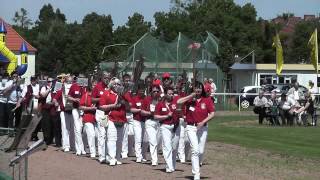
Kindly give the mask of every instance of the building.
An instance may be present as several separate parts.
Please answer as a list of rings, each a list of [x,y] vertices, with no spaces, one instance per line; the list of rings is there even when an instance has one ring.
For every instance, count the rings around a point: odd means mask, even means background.
[[[265,79],[268,84],[282,84],[282,83],[286,84],[291,83],[297,81],[301,85],[308,87],[309,80],[313,81],[319,88],[320,84],[320,80],[312,64],[284,64],[282,72],[280,76],[276,76],[276,64],[245,64],[235,63],[231,68],[230,72],[232,77],[232,83],[231,81],[232,90],[239,92],[244,86],[252,86],[250,85],[260,86]]]
[[[24,41],[26,43],[28,51],[28,57],[27,55],[28,63],[27,61],[28,66],[27,70],[23,75],[22,77],[27,79],[25,80],[28,81],[30,76],[35,75],[35,55],[37,51],[37,49],[35,48],[30,44],[13,29],[10,25],[0,18],[0,23],[2,23],[3,21],[6,30],[5,37],[4,35],[5,42],[5,46],[12,52],[16,55],[17,59],[17,65],[21,65],[21,55],[20,51],[21,45]],[[2,73],[6,72],[8,64],[9,64],[9,59],[7,58],[0,52],[0,65],[1,73]]]

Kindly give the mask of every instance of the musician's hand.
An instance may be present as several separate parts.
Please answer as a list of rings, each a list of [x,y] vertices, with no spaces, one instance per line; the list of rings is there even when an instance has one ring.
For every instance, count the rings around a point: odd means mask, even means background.
[[[172,117],[173,113],[171,112],[169,112],[168,116],[171,117]]]
[[[195,94],[194,92],[190,94],[193,98],[194,97],[196,96],[196,92]]]
[[[198,122],[197,128],[198,130],[202,128],[203,127],[205,123],[204,122],[200,122],[199,124]]]
[[[75,102],[80,103],[80,99],[79,98],[75,98]]]
[[[120,108],[121,106],[121,104],[119,103],[115,105],[115,108]]]

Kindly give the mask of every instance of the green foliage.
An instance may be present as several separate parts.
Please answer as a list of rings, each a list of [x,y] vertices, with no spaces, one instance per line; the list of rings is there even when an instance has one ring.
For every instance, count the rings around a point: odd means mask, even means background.
[[[30,28],[31,22],[27,15],[27,11],[22,8],[14,16],[14,22],[17,23],[13,27],[28,41],[38,49],[37,60],[36,66],[38,71],[43,72],[57,73],[62,72],[84,72],[91,71],[97,64],[103,60],[116,61],[125,59],[128,52],[128,48],[145,34],[148,32],[162,40],[169,42],[173,42],[180,32],[190,39],[202,42],[207,35],[207,31],[215,35],[219,40],[219,51],[220,55],[214,59],[223,71],[227,73],[230,67],[235,61],[235,55],[243,57],[253,50],[255,51],[255,63],[275,63],[275,52],[272,48],[272,37],[281,30],[283,25],[261,19],[257,19],[257,13],[253,5],[249,3],[242,6],[235,4],[233,0],[171,0],[171,10],[168,12],[155,12],[154,16],[155,24],[153,27],[150,22],[144,20],[143,14],[135,13],[129,17],[126,24],[113,29],[113,23],[111,15],[100,15],[94,12],[86,15],[81,23],[66,23],[66,16],[58,9],[54,9],[51,4],[47,4],[42,7],[39,13],[38,19],[33,27]],[[307,21],[298,24],[293,35],[284,34],[280,34],[285,58],[285,63],[298,63],[302,61],[309,63],[309,50],[306,45],[311,34],[315,27],[320,27],[318,21]],[[128,44],[128,46],[105,47],[113,44]],[[293,16],[293,14],[284,14],[280,17],[287,19]],[[251,62],[250,56],[241,62]],[[103,48],[105,51],[102,55]]]
[[[310,50],[307,45],[312,33],[314,32],[315,28],[316,28],[320,29],[320,25],[319,21],[303,21],[296,25],[294,34],[293,34],[292,38],[292,42],[290,45],[289,49],[288,60],[292,63],[298,63],[302,62],[306,63],[310,63]]]

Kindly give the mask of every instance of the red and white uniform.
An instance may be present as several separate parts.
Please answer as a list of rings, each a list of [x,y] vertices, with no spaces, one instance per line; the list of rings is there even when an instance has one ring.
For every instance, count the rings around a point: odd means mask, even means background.
[[[127,122],[126,115],[126,108],[124,104],[123,103],[120,107],[113,109],[108,112],[107,112],[109,119],[108,123],[107,136],[107,147],[110,158],[110,164],[116,164],[116,163],[120,158],[121,157],[116,157],[116,155],[120,155],[121,152],[117,153],[117,150],[120,151],[117,147],[117,142],[119,145],[122,141],[123,133],[123,124]],[[117,94],[111,90],[107,91],[105,91],[105,92],[101,97],[99,102],[100,106],[114,104],[118,102],[118,98],[119,98]],[[117,124],[120,124],[121,122],[122,126],[117,126]]]
[[[177,152],[179,140],[180,131],[179,124],[179,116],[176,110],[177,110],[177,101],[180,97],[174,97],[172,101],[170,103],[165,101],[162,101],[158,102],[157,107],[156,105],[155,115],[166,116],[171,112],[172,116],[160,121],[160,130],[162,137],[163,140],[162,147],[164,158],[167,164],[166,169],[167,172],[171,172],[175,171],[176,161]]]
[[[137,157],[137,162],[141,162],[143,158],[142,149],[142,145],[143,139],[145,132],[145,117],[141,115],[141,112],[137,112],[139,113],[133,113],[133,123],[134,139],[135,145],[134,145],[136,157]],[[144,98],[138,95],[132,98],[131,107],[137,109],[141,109]]]
[[[87,139],[89,147],[90,153],[90,155],[93,159],[96,155],[95,140],[95,125],[96,127],[95,121],[96,123],[95,116],[95,111],[88,111],[84,110],[84,113],[82,117],[82,120],[84,124],[84,130],[87,135]],[[94,105],[91,100],[92,96],[91,97],[91,93],[87,92],[83,94],[80,101],[80,106],[89,107],[93,107]]]
[[[57,107],[57,111],[60,115],[61,125],[62,143],[62,147],[64,151],[69,151],[70,149],[69,134],[70,136],[70,129],[66,127],[70,127],[71,126],[71,122],[70,119],[67,118],[66,119],[67,113],[65,113],[64,102],[65,101],[63,97],[63,92],[64,88],[60,89],[62,90],[57,91],[57,92],[53,98],[58,102],[59,106]],[[68,121],[66,120],[68,119]]]
[[[158,145],[159,131],[159,127],[160,125],[158,121],[153,118],[153,116],[146,116],[145,119],[146,119],[145,123],[146,135],[147,133],[149,143],[152,165],[157,165],[158,163],[157,150],[158,152]],[[150,96],[146,96],[148,97],[145,97],[142,103],[142,110],[154,113],[157,102],[158,101],[153,101],[152,97]]]
[[[128,102],[129,106],[129,111],[128,108],[126,114],[127,122],[124,126],[124,131],[123,135],[122,148],[121,156],[124,158],[128,157],[129,149],[129,135],[132,136],[134,135],[133,130],[133,115],[130,111],[130,107],[132,106],[132,99],[133,97],[131,91],[127,91],[124,95],[123,98]],[[132,147],[130,147],[130,151],[133,152]]]
[[[189,100],[187,107],[189,107],[187,110],[187,115],[186,120],[187,124],[186,131],[187,136],[190,142],[191,149],[192,155],[191,154],[192,168],[192,172],[197,178],[200,177],[200,163],[202,163],[202,160],[205,146],[206,138],[207,140],[208,127],[209,126],[205,125],[199,129],[197,129],[197,125],[201,122],[208,117],[209,113],[215,112],[215,108],[213,103],[211,99],[211,97],[202,97],[200,98],[195,100],[194,106],[193,104],[192,106],[190,101]]]
[[[96,110],[95,119],[96,117],[97,123],[96,129],[97,133],[98,152],[99,160],[100,162],[104,161],[106,158],[106,149],[105,145],[106,139],[106,132],[105,127],[101,126],[100,123],[99,118],[105,118],[102,116],[105,116],[105,112],[104,112],[100,110]],[[100,98],[104,93],[107,94],[108,94],[109,91],[108,91],[106,86],[104,82],[100,81],[102,82],[97,83],[93,89],[92,92],[92,97],[95,98]],[[99,102],[97,102],[96,105],[98,107],[100,106]]]
[[[82,133],[81,133],[83,125],[80,114],[79,105],[79,103],[75,102],[73,102],[72,117],[73,115],[74,125],[75,144],[76,155],[86,154],[83,143],[82,138]],[[77,98],[80,99],[82,95],[85,91],[84,92],[84,88],[80,87],[77,83],[73,83],[70,88],[68,95],[73,98]]]

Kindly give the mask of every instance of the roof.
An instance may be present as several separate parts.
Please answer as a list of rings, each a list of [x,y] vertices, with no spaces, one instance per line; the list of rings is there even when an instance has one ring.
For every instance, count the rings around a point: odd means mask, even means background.
[[[275,70],[276,68],[276,64],[242,64],[236,63],[230,68],[233,70]],[[298,70],[311,71],[315,71],[314,66],[310,64],[283,64],[283,69],[281,70]]]
[[[0,17],[0,22],[4,22],[6,30],[7,30],[6,39],[6,46],[12,51],[19,52],[20,50],[21,44],[24,42],[26,42],[29,52],[35,52],[38,50],[31,45],[23,38],[7,23],[1,18]]]

